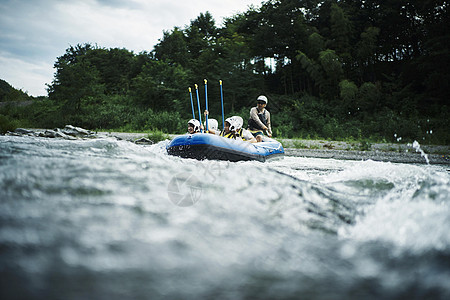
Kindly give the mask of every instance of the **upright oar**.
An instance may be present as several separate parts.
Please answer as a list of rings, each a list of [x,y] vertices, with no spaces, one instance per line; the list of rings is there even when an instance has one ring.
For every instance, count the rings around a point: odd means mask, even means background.
[[[208,104],[207,87],[207,79],[204,79],[205,89],[205,107],[207,108],[205,108],[208,112],[205,117],[206,123],[206,129],[205,129],[208,133],[209,129],[208,124],[208,117],[209,113],[208,108]]]
[[[222,129],[224,129],[224,125],[225,121],[224,116],[224,110],[223,97],[222,84],[222,80],[219,80],[220,88],[221,101],[222,113]]]
[[[201,112],[200,103],[198,90],[198,86],[199,85],[195,84],[196,94],[198,107],[199,117],[200,124],[202,124]],[[202,130],[201,131],[202,133]]]
[[[195,118],[195,114],[193,102],[192,93],[191,87],[190,86],[188,90],[189,90],[191,105],[193,117],[194,120]]]

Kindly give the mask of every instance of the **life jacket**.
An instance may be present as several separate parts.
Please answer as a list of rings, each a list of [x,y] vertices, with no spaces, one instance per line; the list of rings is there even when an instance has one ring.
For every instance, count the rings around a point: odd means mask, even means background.
[[[239,129],[239,130],[236,135],[237,136],[241,137],[243,141],[247,141],[247,140],[243,135],[243,128]]]
[[[223,130],[220,134],[220,136],[227,138],[234,139],[236,139],[237,137],[241,137],[243,141],[247,141],[247,140],[243,135],[243,128],[241,128],[236,132],[230,132],[227,134],[225,134]]]
[[[254,129],[263,130],[263,128],[261,128],[254,119],[250,117],[248,122],[248,126],[250,129]],[[265,110],[261,113],[259,113],[257,114],[261,122],[266,126],[267,126],[267,120],[265,114]]]
[[[224,129],[220,134],[220,136],[227,138],[234,139],[236,139],[236,134],[232,131],[228,132],[230,133],[225,133]]]

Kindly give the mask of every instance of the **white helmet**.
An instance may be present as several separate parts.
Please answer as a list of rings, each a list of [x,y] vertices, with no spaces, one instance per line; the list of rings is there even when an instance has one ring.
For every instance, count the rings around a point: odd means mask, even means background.
[[[242,117],[238,116],[234,116],[236,124],[236,130],[238,130],[242,128],[244,122]]]
[[[219,130],[218,129],[218,121],[216,119],[208,118],[208,125],[209,129],[211,129],[215,131]],[[204,123],[205,129],[206,127],[206,120]]]
[[[228,118],[225,121],[229,123],[230,125],[230,131],[236,131],[243,127],[243,119],[239,116],[233,116]]]
[[[193,125],[194,129],[194,132],[199,132],[200,130],[200,122],[196,119],[192,119],[188,121],[188,126],[189,124]]]
[[[230,117],[226,119],[225,122],[227,122],[231,125],[229,127],[230,131],[232,131],[236,130],[236,119],[234,117]]]
[[[260,95],[257,99],[257,101],[264,101],[267,105],[268,101],[268,100],[266,96],[262,95]]]

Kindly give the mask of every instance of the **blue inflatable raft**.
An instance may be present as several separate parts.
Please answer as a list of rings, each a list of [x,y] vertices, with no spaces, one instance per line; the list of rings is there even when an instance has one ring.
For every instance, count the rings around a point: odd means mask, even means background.
[[[185,158],[192,158],[201,160],[205,159],[214,160],[225,160],[234,162],[239,161],[257,160],[262,162],[276,158],[284,157],[284,150],[282,146],[278,141],[271,139],[258,143],[251,143],[222,137],[215,135],[198,133],[196,134],[188,134],[175,137],[166,148],[169,155],[179,156]]]

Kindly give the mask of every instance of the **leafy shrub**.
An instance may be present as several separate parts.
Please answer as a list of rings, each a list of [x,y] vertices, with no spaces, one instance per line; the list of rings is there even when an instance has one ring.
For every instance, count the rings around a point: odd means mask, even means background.
[[[348,103],[354,100],[355,99],[358,92],[358,88],[354,82],[347,80],[343,80],[339,83],[340,91],[340,96],[342,100],[346,103]]]
[[[8,131],[14,131],[17,127],[17,125],[15,121],[10,119],[8,116],[0,115],[0,133],[5,133]]]
[[[165,111],[159,112],[153,112],[150,110],[148,110],[148,120],[146,124],[145,129],[154,130],[159,130],[166,133],[179,133],[183,131],[187,126],[187,120],[182,121],[179,112],[169,112]]]
[[[370,151],[372,146],[371,143],[370,144],[367,140],[363,140],[362,142],[361,140],[360,146],[360,150],[363,151]]]
[[[163,141],[167,139],[169,139],[169,135],[168,135],[163,132],[159,130],[157,130],[150,132],[146,137],[155,143],[159,143],[157,142]]]

